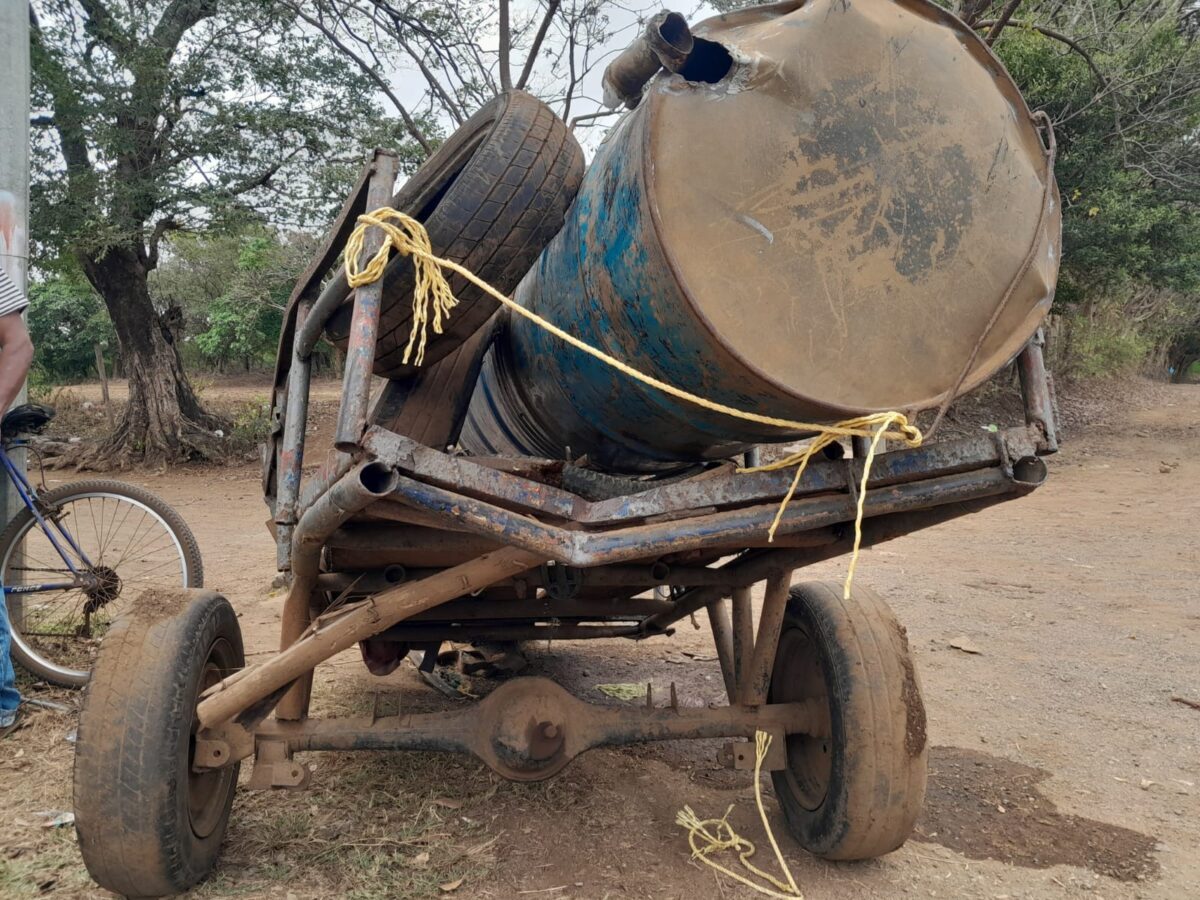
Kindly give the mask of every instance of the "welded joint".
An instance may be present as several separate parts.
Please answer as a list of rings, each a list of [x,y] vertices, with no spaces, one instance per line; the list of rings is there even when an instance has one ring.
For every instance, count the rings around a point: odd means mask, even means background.
[[[757,749],[755,740],[728,742],[718,752],[717,762],[728,768],[739,770],[755,770],[757,763]],[[786,735],[781,731],[773,730],[769,732],[772,738],[760,768],[764,771],[781,771],[787,768],[786,747]]]

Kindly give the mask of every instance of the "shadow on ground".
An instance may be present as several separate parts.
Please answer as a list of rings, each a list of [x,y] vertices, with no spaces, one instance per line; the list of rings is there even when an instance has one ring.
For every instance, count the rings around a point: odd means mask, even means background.
[[[953,747],[932,747],[930,754],[929,780],[924,811],[917,824],[913,839],[942,845],[971,859],[991,859],[1029,868],[1047,868],[1058,864],[1081,867],[1123,881],[1155,879],[1159,874],[1159,865],[1154,855],[1157,839],[1130,829],[1058,811],[1055,804],[1041,794],[1036,787],[1049,776],[1049,772],[976,751]]]

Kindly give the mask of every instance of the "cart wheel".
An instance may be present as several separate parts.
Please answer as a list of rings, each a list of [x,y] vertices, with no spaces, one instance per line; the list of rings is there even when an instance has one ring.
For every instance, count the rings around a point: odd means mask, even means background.
[[[774,786],[792,836],[809,852],[828,859],[849,860],[877,857],[900,847],[908,837],[923,804],[927,772],[926,716],[905,632],[883,599],[872,590],[856,587],[851,601],[843,600],[841,584],[810,583],[792,587],[769,690],[770,702],[791,702],[815,699],[828,705],[829,727],[822,736],[792,735],[787,738],[787,768],[773,773]]]
[[[91,876],[103,887],[123,895],[145,897],[179,893],[201,880],[213,868],[228,822],[239,766],[197,773],[192,770],[197,696],[205,689],[244,664],[243,644],[236,616],[224,597],[205,590],[179,590],[144,593],[112,628],[101,645],[80,712],[74,771],[74,801],[79,848]]]

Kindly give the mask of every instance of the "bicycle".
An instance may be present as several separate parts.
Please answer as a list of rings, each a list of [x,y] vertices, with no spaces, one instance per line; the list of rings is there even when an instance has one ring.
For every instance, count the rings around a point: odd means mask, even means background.
[[[39,492],[9,458],[12,450],[32,447],[28,437],[43,430],[55,414],[53,408],[27,403],[9,411],[0,422],[0,464],[24,506],[0,533],[0,578],[12,628],[12,660],[33,674],[55,685],[81,688],[86,682],[101,639],[117,616],[128,609],[133,599],[153,587],[203,587],[203,566],[197,541],[183,519],[163,500],[144,488],[110,480],[78,481],[47,491],[43,470]]]

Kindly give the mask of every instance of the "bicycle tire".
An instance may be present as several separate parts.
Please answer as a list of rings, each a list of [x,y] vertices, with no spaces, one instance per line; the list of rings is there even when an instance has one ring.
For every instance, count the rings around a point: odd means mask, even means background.
[[[39,494],[41,501],[48,506],[58,506],[70,501],[95,497],[111,498],[146,508],[155,515],[175,541],[184,565],[180,587],[203,588],[203,562],[197,541],[184,520],[166,501],[144,488],[113,480],[86,480],[71,483]],[[61,665],[40,655],[22,635],[18,617],[9,616],[12,629],[11,653],[13,661],[34,675],[50,683],[65,687],[83,687],[90,674],[90,666],[85,670]],[[37,525],[36,519],[28,508],[23,508],[0,534],[0,579],[8,580],[9,564],[13,551]],[[23,599],[36,595],[28,593],[19,596]],[[5,602],[12,603],[11,595]]]

